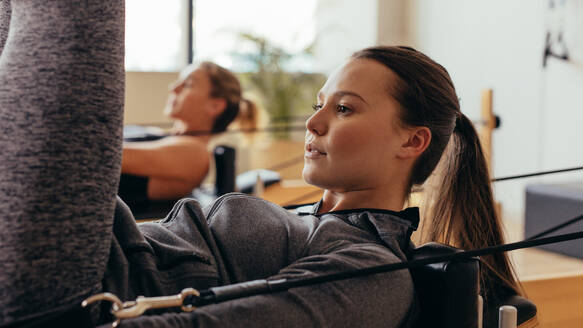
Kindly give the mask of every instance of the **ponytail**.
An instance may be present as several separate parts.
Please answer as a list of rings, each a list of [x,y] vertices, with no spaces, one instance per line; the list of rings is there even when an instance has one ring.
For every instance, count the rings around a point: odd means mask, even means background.
[[[429,206],[425,210],[425,217],[432,218],[423,228],[428,240],[440,242],[468,250],[503,244],[504,240],[501,221],[495,208],[488,167],[475,129],[471,121],[459,111],[452,136],[439,164],[436,174],[432,177],[435,187],[427,195],[431,198],[424,201]],[[494,301],[506,295],[521,293],[511,265],[505,253],[498,253],[481,258],[480,280],[484,299],[489,302]]]
[[[257,128],[259,117],[258,119],[259,114],[258,110],[254,102],[243,97],[239,103],[239,111],[235,121],[239,125],[240,129],[245,130],[243,131],[253,130]]]
[[[225,109],[216,117],[212,127],[211,132],[216,133],[224,132],[227,128],[239,115],[242,96],[241,86],[239,80],[232,72],[221,66],[215,63],[207,61],[203,61],[197,66],[205,71],[210,83],[210,96],[214,98],[221,98],[225,100],[226,104]]]

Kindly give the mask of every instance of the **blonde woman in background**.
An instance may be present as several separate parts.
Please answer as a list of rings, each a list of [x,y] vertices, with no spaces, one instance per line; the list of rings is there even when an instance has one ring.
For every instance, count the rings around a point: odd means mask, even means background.
[[[123,144],[122,175],[118,192],[121,198],[133,208],[147,205],[150,201],[175,200],[187,195],[203,181],[209,172],[210,163],[209,146],[213,134],[224,132],[231,123],[236,120],[239,126],[245,129],[255,128],[257,117],[257,110],[254,103],[242,97],[241,86],[237,77],[230,71],[214,63],[206,61],[188,67],[182,71],[178,79],[171,87],[171,91],[164,111],[167,116],[175,120],[170,135],[157,140],[134,142],[130,141]]]

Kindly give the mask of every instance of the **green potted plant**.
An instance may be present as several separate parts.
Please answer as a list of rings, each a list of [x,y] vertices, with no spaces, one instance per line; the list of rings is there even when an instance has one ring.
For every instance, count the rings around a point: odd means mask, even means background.
[[[251,43],[255,51],[246,53],[234,53],[256,69],[248,73],[241,74],[241,79],[245,89],[258,95],[264,108],[273,124],[289,125],[301,120],[310,114],[312,105],[319,89],[325,81],[325,75],[316,73],[294,72],[286,70],[286,67],[294,57],[299,56],[310,57],[312,53],[312,47],[308,47],[297,53],[289,53],[282,48],[274,45],[265,38],[248,33],[241,33],[239,36],[242,41]],[[284,131],[274,134],[278,138],[289,138],[289,131]]]

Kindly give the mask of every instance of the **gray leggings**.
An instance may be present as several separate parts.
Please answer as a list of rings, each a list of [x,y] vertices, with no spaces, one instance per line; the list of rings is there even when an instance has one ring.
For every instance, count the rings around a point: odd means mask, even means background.
[[[78,301],[101,290],[101,282],[110,251],[113,215],[121,160],[121,139],[124,89],[124,2],[103,0],[0,0],[0,292],[0,325],[48,310],[53,307]]]

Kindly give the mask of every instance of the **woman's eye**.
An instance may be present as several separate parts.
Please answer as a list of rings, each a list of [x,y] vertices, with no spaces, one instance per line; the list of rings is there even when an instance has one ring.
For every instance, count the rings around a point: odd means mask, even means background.
[[[314,111],[317,111],[321,109],[322,107],[322,105],[320,104],[313,104],[312,107]]]
[[[351,112],[351,109],[345,106],[341,105],[337,105],[337,111],[340,113],[345,114]]]

